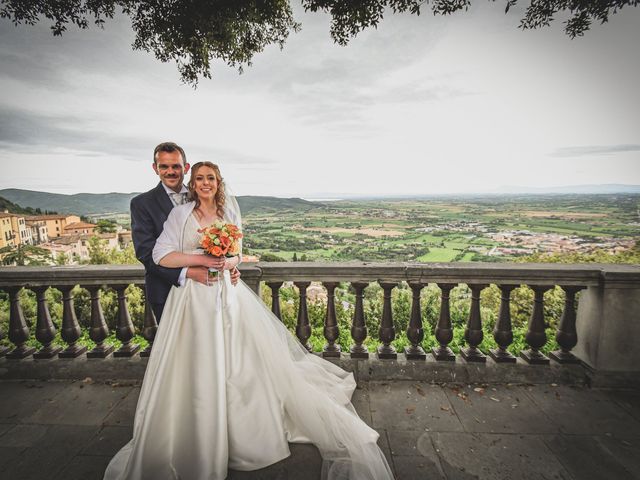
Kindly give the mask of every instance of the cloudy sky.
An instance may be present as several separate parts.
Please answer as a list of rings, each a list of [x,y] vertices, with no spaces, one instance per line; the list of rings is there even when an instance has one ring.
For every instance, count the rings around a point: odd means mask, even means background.
[[[61,38],[53,38],[47,24],[18,28],[0,19],[0,188],[31,189],[61,193],[145,191],[158,181],[151,168],[151,152],[156,144],[170,139],[184,146],[190,161],[211,160],[218,163],[237,194],[315,197],[334,197],[363,194],[418,194],[490,191],[512,185],[535,187],[607,183],[640,184],[640,58],[636,49],[640,42],[640,9],[626,8],[605,26],[596,25],[583,38],[572,40],[561,32],[561,23],[534,32],[517,29],[519,10],[505,15],[502,3],[478,2],[468,13],[448,17],[389,15],[377,29],[362,33],[345,48],[331,43],[328,16],[295,12],[303,31],[291,35],[283,51],[271,46],[242,74],[221,64],[215,65],[212,80],[202,80],[197,91],[181,83],[175,65],[159,63],[150,53],[131,51],[133,36],[127,17],[106,24],[105,29],[71,30]]]

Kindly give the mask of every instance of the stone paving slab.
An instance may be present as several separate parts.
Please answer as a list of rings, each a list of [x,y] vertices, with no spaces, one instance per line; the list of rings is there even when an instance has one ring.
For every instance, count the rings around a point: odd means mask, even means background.
[[[4,478],[4,471],[10,463],[15,461],[21,454],[25,449],[21,447],[0,447],[0,478]]]
[[[0,423],[0,436],[4,435],[3,434],[14,426],[13,424],[4,424]]]
[[[462,425],[455,413],[447,396],[440,386],[419,382],[370,382],[370,402],[374,428],[409,430],[423,430],[427,428],[443,431],[463,431]]]
[[[105,471],[110,459],[110,457],[80,455],[75,457],[60,470],[56,476],[52,477],[55,480],[102,480]]]
[[[529,386],[524,391],[554,424],[558,426],[561,432],[567,434],[598,435],[608,434],[623,438],[640,436],[640,422],[608,397],[605,393],[593,390],[586,390],[587,395],[584,388],[577,388],[562,386]]]
[[[103,426],[84,447],[79,454],[86,455],[106,456],[111,457],[117,453],[123,446],[131,440],[133,433],[132,427],[128,426]]]
[[[377,444],[384,455],[388,463],[392,470],[394,470],[393,460],[390,447],[388,435],[388,431],[380,429],[375,430],[380,434]]]
[[[616,461],[625,468],[628,472],[632,472],[635,479],[640,479],[640,438],[630,439],[619,439],[607,436],[600,436],[595,438],[606,452],[615,458]]]
[[[379,444],[398,480],[461,480],[564,479],[568,480],[615,479],[640,479],[640,391],[604,391],[554,385],[438,385],[413,381],[361,383],[354,396],[354,405],[361,416],[380,433]],[[101,480],[108,461],[131,438],[133,417],[140,389],[133,384],[74,382],[0,382],[0,480]],[[264,469],[253,472],[229,472],[229,480],[311,480],[319,478],[321,459],[314,445],[291,444],[291,457]]]
[[[0,382],[0,422],[5,423],[15,423],[23,419],[48,405],[56,395],[62,392],[68,387],[70,382],[61,382],[22,381],[18,382]]]
[[[484,386],[473,385],[469,386],[445,386],[444,390],[466,432],[508,433],[557,433],[559,429],[524,392],[527,387],[503,386]]]
[[[125,396],[117,404],[117,408],[113,408],[109,415],[104,419],[103,424],[107,425],[122,426],[133,426],[133,421],[139,395],[140,395],[140,387],[121,387],[117,384],[115,388],[123,388],[127,390],[121,393]]]
[[[29,424],[27,425],[21,424],[11,425],[9,429],[0,437],[0,447],[21,447],[25,448],[34,446],[36,444],[46,435],[50,428],[48,425],[39,425]]]
[[[367,383],[365,385],[357,387],[352,397],[352,403],[357,411],[360,417],[369,426],[373,426],[372,415],[370,409],[370,395]]]
[[[23,422],[28,423],[59,424],[71,423],[77,425],[101,425],[114,406],[123,400],[128,394],[131,387],[121,388],[103,384],[95,384],[81,381],[71,383],[49,400],[49,402],[23,418]]]
[[[407,456],[394,457],[395,469],[395,474],[397,479],[406,480],[445,480],[447,479],[441,467],[438,459],[434,460],[425,457]],[[475,479],[477,477],[471,477]]]
[[[620,463],[614,454],[600,442],[598,437],[578,435],[559,435],[544,439],[545,443],[558,459],[574,478],[582,478],[596,480],[621,479],[635,479],[633,471],[626,468],[624,464]]]
[[[79,450],[80,446],[73,443],[75,439],[82,438],[81,431],[73,432],[73,427],[64,426],[69,428],[67,435],[63,436],[64,441],[59,441],[53,444],[40,445],[25,449],[22,453],[4,466],[0,475],[3,480],[19,480],[48,479],[56,476],[76,454]],[[86,442],[89,437],[82,439]],[[75,427],[77,429],[88,427]]]
[[[570,475],[550,450],[546,446],[542,438],[537,435],[435,432],[428,434],[441,460],[442,467],[448,479],[461,479],[479,478],[489,480],[509,479],[536,480],[542,479],[551,480],[571,479]]]
[[[613,401],[634,417],[636,420],[640,421],[640,391],[632,390],[611,390],[602,392],[608,399]]]

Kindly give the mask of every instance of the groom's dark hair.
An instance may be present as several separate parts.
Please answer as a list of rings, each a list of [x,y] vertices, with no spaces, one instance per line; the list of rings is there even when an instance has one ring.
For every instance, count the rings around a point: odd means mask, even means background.
[[[184,165],[187,163],[186,155],[184,151],[180,146],[173,142],[163,142],[156,146],[154,150],[153,156],[154,164],[157,164],[157,159],[156,157],[159,152],[164,152],[171,153],[177,151],[179,151],[182,157]]]

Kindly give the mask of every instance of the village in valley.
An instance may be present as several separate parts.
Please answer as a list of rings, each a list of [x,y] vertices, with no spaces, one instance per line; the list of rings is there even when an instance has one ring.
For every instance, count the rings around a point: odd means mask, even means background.
[[[503,197],[447,197],[391,199],[360,199],[312,202],[303,200],[251,197],[251,202],[238,198],[243,205],[244,261],[390,261],[394,262],[511,261],[535,255],[564,255],[606,252],[613,255],[635,248],[640,234],[640,194],[614,195],[560,195]],[[43,249],[47,254],[41,263],[58,265],[92,263],[91,248],[97,245],[105,252],[128,252],[124,262],[136,263],[131,247],[130,217],[128,212],[96,214],[41,214],[12,213],[6,210],[0,213],[0,249],[31,244]]]
[[[71,214],[51,214],[29,215],[13,213],[6,210],[0,213],[0,248],[30,245],[36,246],[48,253],[48,263],[59,264],[73,264],[86,263],[90,260],[89,247],[91,238],[96,238],[104,249],[111,251],[120,251],[131,243],[131,232],[115,222],[103,221],[96,224],[83,221],[80,216]]]
[[[613,255],[632,249],[640,237],[640,196],[636,194],[622,195],[539,195],[467,197],[444,196],[421,199],[394,199],[342,200],[329,202],[302,212],[291,209],[279,211],[253,211],[245,216],[246,246],[255,255],[266,254],[270,259],[328,261],[352,260],[414,262],[484,261],[512,261],[533,255],[591,254],[604,251]]]

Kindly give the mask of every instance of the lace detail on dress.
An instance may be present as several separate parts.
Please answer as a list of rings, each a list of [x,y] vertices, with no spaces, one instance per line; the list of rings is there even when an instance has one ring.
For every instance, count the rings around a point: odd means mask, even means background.
[[[193,213],[188,216],[185,227],[183,231],[182,244],[182,249],[183,253],[195,253],[200,247],[200,239],[202,238],[202,234],[197,231],[201,228],[198,222]]]

